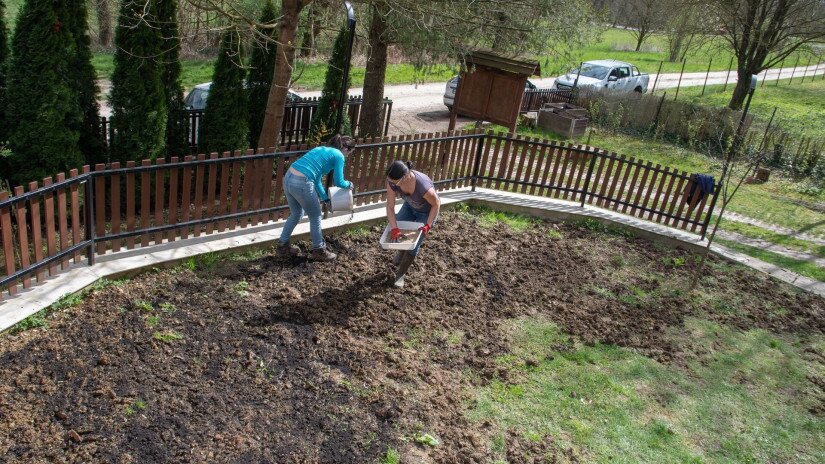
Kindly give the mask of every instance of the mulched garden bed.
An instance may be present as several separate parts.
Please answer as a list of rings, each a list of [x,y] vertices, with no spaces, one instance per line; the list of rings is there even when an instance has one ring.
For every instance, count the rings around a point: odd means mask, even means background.
[[[539,221],[522,233],[503,225],[481,228],[477,216],[445,212],[407,278],[407,289],[391,288],[391,254],[377,247],[381,227],[331,235],[328,243],[340,256],[334,263],[311,263],[301,259],[283,260],[268,253],[245,259],[200,260],[197,265],[153,272],[93,292],[80,304],[56,313],[47,327],[0,337],[0,462],[167,462],[310,463],[377,462],[390,447],[400,450],[403,462],[491,462],[490,439],[492,424],[471,422],[466,418],[473,387],[512,375],[495,360],[508,351],[507,323],[518,317],[546,317],[586,343],[611,343],[633,348],[662,362],[680,362],[680,354],[662,335],[668,329],[681,326],[684,316],[698,314],[743,328],[760,327],[779,332],[824,333],[825,301],[746,269],[712,259],[702,286],[731,295],[748,295],[747,311],[716,313],[670,283],[685,282],[694,262],[688,252],[669,249],[636,237],[598,233],[580,225],[560,225]],[[571,461],[577,458],[553,447],[553,436],[537,442],[507,434],[506,453],[511,464],[547,454]],[[616,254],[638,271],[617,279]],[[415,441],[425,433],[438,438],[439,444],[431,448]]]

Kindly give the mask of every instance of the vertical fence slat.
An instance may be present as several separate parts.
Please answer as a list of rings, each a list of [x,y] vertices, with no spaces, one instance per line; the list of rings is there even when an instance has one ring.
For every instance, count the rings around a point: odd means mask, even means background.
[[[538,143],[541,141],[537,138],[532,138],[530,146],[530,152],[528,157],[524,163],[523,169],[520,174],[518,180],[525,182],[521,187],[520,191],[522,194],[526,194],[529,187],[527,183],[531,182],[531,173],[535,173],[538,172],[538,166],[536,166],[536,156],[538,148]]]
[[[639,215],[640,218],[644,218],[645,214],[647,213],[646,209],[648,209],[648,204],[656,185],[657,180],[660,173],[661,164],[656,164],[653,170],[653,174],[649,185],[646,189],[645,197],[644,198]],[[649,170],[652,163],[648,162],[647,165]],[[643,184],[645,183],[643,178]]]
[[[534,195],[541,190],[541,187],[536,185],[540,182],[542,173],[546,171],[549,158],[546,154],[548,141],[546,139],[541,141],[541,145],[539,147],[533,170],[533,174],[532,179],[529,179],[533,185],[529,186],[529,194]]]
[[[18,240],[20,251],[20,269],[28,267],[31,263],[30,258],[30,250],[26,214],[26,201],[19,201],[15,209],[16,218],[18,229]],[[4,253],[7,261],[7,267],[9,257],[14,262],[13,248],[10,249],[11,245],[7,245],[4,249]],[[28,289],[31,285],[31,280],[29,276],[23,277],[23,287]],[[24,190],[22,185],[14,188],[14,195],[19,196],[23,194]],[[11,223],[9,223],[8,234],[8,243],[11,244]],[[7,198],[6,192],[0,192],[0,200]],[[2,225],[4,235],[7,230],[6,226]]]
[[[650,207],[650,211],[648,212],[647,219],[651,221],[656,211],[661,211],[661,195],[665,184],[669,177],[669,168],[665,167],[661,172],[661,177],[654,197]],[[657,164],[657,168],[661,170],[660,165]]]
[[[165,169],[159,169],[155,171],[155,186],[154,209],[154,226],[157,227],[164,225],[164,214],[165,206],[164,202],[165,192]],[[155,232],[153,240],[155,244],[163,244],[163,232]],[[164,165],[166,161],[162,158],[157,158],[155,165]]]
[[[217,176],[218,164],[210,164],[208,167],[209,171],[208,178],[206,211],[206,217],[210,218],[215,215],[215,202],[216,198]],[[214,229],[214,223],[211,222],[206,225],[206,229],[205,233],[208,235],[212,233]],[[210,154],[209,159],[213,160],[218,158],[218,152],[214,152]]]
[[[192,174],[193,170],[191,166],[185,165],[182,170],[182,177],[181,204],[180,208],[181,212],[181,223],[187,223],[190,219],[192,207],[191,197],[192,189]],[[188,225],[180,229],[180,238],[183,240],[189,237],[191,228]],[[184,162],[190,162],[194,160],[194,156],[190,155],[184,156]]]
[[[376,201],[386,201],[386,191],[385,184],[386,186],[384,171],[389,164],[394,161],[394,145],[390,145],[382,147],[381,163],[382,169],[380,182],[377,185],[377,189],[382,190]],[[380,140],[385,140],[389,143],[396,143],[396,135],[391,137],[384,137]]]
[[[639,182],[638,186],[636,186],[636,194],[632,202],[632,206],[630,212],[630,216],[636,216],[637,208],[639,204],[643,190],[645,190],[647,180],[650,170],[652,164],[649,160],[644,167],[640,161],[636,173],[637,176],[639,169],[644,169],[641,180]],[[636,179],[634,174],[634,185]]]
[[[280,155],[275,161],[276,165],[275,169],[276,171],[276,177],[274,185],[274,201],[280,206],[285,200],[283,189],[283,179],[288,168],[286,166],[286,159]],[[274,216],[275,220],[281,219],[284,211],[279,211]],[[356,156],[359,152],[356,148]],[[233,194],[234,196],[234,189]]]
[[[81,234],[80,211],[79,188],[77,182],[69,188],[70,195],[72,230],[72,245],[77,244],[81,241],[80,238]],[[77,169],[72,169],[70,172],[70,178],[76,178],[79,174]],[[79,264],[81,257],[79,250],[74,256],[74,262]]]
[[[178,198],[179,168],[171,168],[169,171],[168,212],[168,224],[178,224]],[[168,231],[167,238],[168,242],[172,242],[176,240],[177,232],[176,228]],[[174,156],[170,158],[170,164],[175,164],[179,162],[179,157]]]
[[[140,225],[141,229],[149,228],[150,223],[150,204],[151,194],[150,190],[151,180],[151,171],[143,171],[141,174],[141,194],[140,217]],[[140,235],[141,247],[149,246],[150,234],[144,233]],[[152,162],[149,160],[142,160],[141,165],[144,166],[149,166]]]
[[[589,196],[586,200],[589,204],[593,204],[596,193],[599,187],[602,183],[602,175],[606,160],[606,152],[600,150],[596,150],[593,156],[599,156],[599,160],[597,169],[595,174],[591,180],[591,185],[590,189]]]
[[[69,239],[67,202],[66,187],[57,190],[57,204],[58,210],[57,214],[60,249],[61,252],[68,248]],[[69,267],[70,257],[65,257],[61,262],[61,269],[66,269]],[[65,181],[66,178],[65,173],[58,173],[56,177],[57,182]]]
[[[566,189],[570,188],[573,176],[569,169],[572,162],[573,153],[572,150],[573,145],[570,143],[566,144],[562,143],[561,146],[564,154],[559,175],[558,184],[561,188],[556,191],[554,197],[566,200],[568,196],[568,192]]]
[[[11,216],[11,206],[0,209],[0,227],[4,256],[6,276],[11,275],[16,271],[15,266]],[[8,288],[9,294],[13,296],[17,293],[17,282],[12,282]],[[0,191],[0,201],[8,199],[8,192]],[[24,229],[25,225],[24,221],[20,227]],[[0,298],[1,296],[4,289],[0,289]]]
[[[111,177],[111,229],[112,233],[116,234],[121,232],[121,202],[120,197],[121,191],[120,174],[113,174]],[[118,252],[121,248],[121,239],[113,239],[111,243],[112,252]],[[120,162],[113,162],[111,166],[114,169],[120,169]]]
[[[672,210],[673,206],[671,197],[675,183],[678,177],[678,170],[668,173],[669,180],[665,195],[660,199],[659,213],[654,221],[661,223],[664,214],[670,214],[668,210]],[[666,225],[669,219],[665,216],[665,223]],[[666,172],[670,169],[666,168]]]
[[[233,152],[232,175],[232,182],[230,191],[231,195],[230,204],[230,213],[234,214],[238,211],[241,182],[241,169],[242,163],[240,160],[241,152],[237,150]],[[236,219],[229,220],[229,230],[234,230],[239,221]]]
[[[622,201],[629,202],[630,195],[627,193],[632,190],[632,188],[638,174],[638,167],[635,158],[631,156],[627,163],[627,168],[624,174],[616,197],[614,210],[623,212],[627,209],[627,204],[621,204]],[[629,186],[627,182],[630,178],[630,174],[634,167],[636,167],[635,172],[632,177],[633,178]]]
[[[673,171],[679,182],[669,198],[670,205],[667,214],[670,216],[665,219],[665,225],[670,225],[670,221],[674,220],[674,227],[676,226],[678,221],[673,216],[673,212],[678,202],[679,206],[678,211],[676,214],[677,218],[680,214],[683,207],[682,197],[681,193],[683,189],[687,173],[681,172],[677,169]]]
[[[106,178],[102,175],[94,178],[95,226],[95,237],[99,238],[105,236],[106,214],[105,215],[106,199],[107,198],[105,184]],[[101,255],[105,253],[106,249],[106,241],[100,240],[96,245],[96,253]],[[105,164],[101,163],[95,165],[95,172],[103,172],[106,168]]]
[[[193,220],[198,220],[202,218],[203,214],[203,202],[205,167],[203,164],[198,164],[195,169],[194,198],[194,209]],[[203,225],[197,224],[193,226],[193,237],[200,237]],[[206,158],[205,154],[197,154],[197,161],[204,161]]]
[[[43,258],[42,233],[40,207],[40,197],[33,197],[28,200],[29,204],[30,219],[32,236],[32,241],[34,249],[34,263],[40,262]],[[42,268],[36,272],[36,278],[38,283],[44,282],[45,274]],[[30,192],[38,190],[38,182],[34,181],[28,184]]]
[[[263,160],[263,167],[261,177],[263,184],[263,190],[262,195],[261,208],[268,208],[273,207],[272,200],[272,185],[273,181],[272,176],[274,167],[273,163],[274,159],[270,157]],[[270,221],[271,214],[268,213],[260,216],[260,221],[265,223]],[[274,146],[262,152],[266,153],[274,153]]]
[[[126,230],[130,232],[135,230],[135,224],[136,220],[135,216],[136,208],[136,189],[135,174],[131,171],[126,174]],[[135,237],[126,237],[126,245],[127,249],[133,249],[135,244]],[[127,168],[133,168],[135,165],[135,161],[127,161]]]
[[[600,181],[601,183],[601,187],[599,191],[599,197],[596,203],[596,207],[602,207],[605,202],[605,197],[607,193],[607,189],[614,177],[612,174],[613,172],[614,161],[616,160],[616,153],[610,153],[605,155],[609,157],[609,160],[604,175],[604,179]]]
[[[580,201],[584,195],[583,188],[583,183],[582,181],[591,155],[589,146],[582,148],[582,146],[578,145],[575,152],[576,156],[574,165],[576,170],[576,174],[575,181],[572,186],[571,196],[572,196],[571,200]]]
[[[498,166],[496,166],[495,161],[491,167],[491,170],[496,178],[494,189],[500,189],[502,179],[506,172],[507,165],[508,165],[512,156],[511,150],[513,135],[512,133],[507,133],[503,148],[497,161],[499,161]]]
[[[549,196],[550,189],[548,187],[548,180],[551,173],[551,169],[556,161],[556,154],[557,150],[555,141],[549,141],[549,146],[544,154],[545,160],[544,168],[539,182],[542,185],[536,190],[536,194],[542,196]]]
[[[56,240],[56,234],[54,198],[54,194],[51,192],[44,194],[44,212],[47,247],[47,257],[53,256],[57,253]],[[48,268],[50,276],[55,276],[57,273],[57,267],[56,263],[51,263]],[[50,176],[43,179],[44,188],[53,185],[53,180]]]
[[[625,155],[620,155],[616,162],[616,168],[614,173],[613,178],[606,196],[604,203],[604,207],[608,209],[613,208],[615,209],[615,205],[611,204],[614,199],[614,195],[615,189],[618,184],[621,174],[622,170],[625,168],[627,163]],[[616,153],[613,153],[614,158],[615,157]]]
[[[229,161],[225,161],[220,164],[221,177],[220,175],[220,192],[218,197],[217,214],[218,216],[227,214],[227,210],[229,194],[229,177],[231,164]],[[222,232],[226,229],[227,223],[226,221],[220,221],[218,224],[218,232]],[[225,150],[221,155],[221,160],[228,160],[231,156],[231,152]]]

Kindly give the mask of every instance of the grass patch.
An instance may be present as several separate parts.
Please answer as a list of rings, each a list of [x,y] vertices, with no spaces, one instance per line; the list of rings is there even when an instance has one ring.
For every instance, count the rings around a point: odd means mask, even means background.
[[[755,239],[764,240],[788,249],[799,251],[810,254],[817,257],[825,259],[825,245],[818,245],[814,243],[788,235],[782,234],[766,229],[760,227],[747,224],[723,219],[720,225],[720,229],[730,232],[734,232]]]
[[[121,285],[124,281],[118,280],[100,279],[88,288],[80,292],[61,296],[55,303],[28,317],[9,328],[8,333],[13,335],[33,329],[38,328],[48,328],[48,321],[54,313],[66,310],[79,304],[94,291],[101,290],[113,285]]]
[[[170,331],[158,332],[153,332],[153,339],[166,343],[171,343],[182,339],[182,335],[177,331],[169,330]]]
[[[770,119],[773,109],[778,108],[773,124],[790,133],[804,136],[820,137],[825,131],[825,82],[820,74],[815,81],[807,77],[805,83],[801,82],[802,72],[798,71],[792,83],[787,79],[776,81],[767,81],[756,89],[749,112],[766,122]],[[723,93],[724,86],[714,85],[707,88],[704,95],[701,95],[701,87],[688,87],[681,89],[678,98],[708,106],[727,106],[733,91],[733,86],[729,85]]]
[[[125,417],[130,417],[139,411],[143,410],[147,407],[147,403],[143,400],[138,399],[126,406],[124,413]]]
[[[145,319],[148,327],[153,328],[160,324],[160,317],[156,316],[149,316]]]
[[[808,411],[809,401],[815,401],[806,374],[812,369],[824,370],[799,356],[803,348],[799,340],[777,336],[761,330],[742,332],[702,320],[689,319],[673,340],[689,353],[687,371],[675,366],[661,364],[624,348],[596,343],[593,347],[573,341],[553,323],[523,319],[514,323],[514,352],[499,361],[520,373],[521,382],[513,383],[496,380],[476,391],[475,404],[469,414],[473,421],[491,420],[500,431],[514,430],[525,436],[553,435],[560,450],[572,448],[588,462],[651,462],[819,462],[825,455],[825,444],[820,438],[825,431],[825,421]],[[711,353],[693,354],[692,346],[714,348]],[[525,359],[542,359],[529,367]]]
[[[183,261],[181,265],[184,268],[193,272],[203,271],[204,272],[212,272],[223,259],[221,254],[214,252],[210,252],[191,257]]]
[[[393,448],[389,448],[384,456],[380,459],[379,464],[398,464],[401,462],[401,458],[400,454],[397,450]]]
[[[244,298],[248,296],[249,294],[248,290],[249,286],[249,283],[244,280],[239,282],[234,285],[233,289],[240,297]]]
[[[628,228],[611,224],[607,224],[592,218],[586,218],[574,222],[574,224],[580,227],[596,233],[626,237],[631,237],[635,235],[632,230]]]
[[[798,274],[823,282],[825,282],[825,270],[814,263],[789,257],[748,245],[743,244],[734,241],[716,238],[716,241],[729,248],[743,253],[755,258],[787,269]]]
[[[367,226],[363,225],[359,225],[357,226],[351,227],[346,230],[345,234],[350,237],[368,237],[371,233],[371,228]]]
[[[503,224],[508,226],[514,231],[519,232],[523,232],[536,226],[540,221],[540,219],[525,215],[493,210],[485,207],[475,206],[471,206],[466,209],[467,213],[478,218],[479,225],[486,228],[492,228],[500,226]]]

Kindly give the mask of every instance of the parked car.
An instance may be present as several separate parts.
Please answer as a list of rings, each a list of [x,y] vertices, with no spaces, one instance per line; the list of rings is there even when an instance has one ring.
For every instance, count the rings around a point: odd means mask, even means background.
[[[445,93],[443,99],[445,106],[447,106],[448,110],[452,109],[453,104],[457,88],[459,81],[459,76],[455,76],[449,80],[446,86]],[[525,90],[534,90],[538,87],[530,81],[528,79],[525,86]]]
[[[572,89],[574,85],[580,88],[607,88],[622,91],[635,91],[641,93],[646,92],[649,84],[649,74],[641,73],[638,68],[629,63],[613,60],[596,60],[582,63],[580,74],[578,69],[574,69],[556,79],[554,85],[555,89]],[[575,82],[578,74],[578,83]]]
[[[185,109],[190,110],[203,110],[205,109],[208,96],[211,86],[211,82],[196,85],[187,95],[184,101]],[[288,90],[287,99],[288,102],[292,102],[300,100],[303,98],[298,94]]]

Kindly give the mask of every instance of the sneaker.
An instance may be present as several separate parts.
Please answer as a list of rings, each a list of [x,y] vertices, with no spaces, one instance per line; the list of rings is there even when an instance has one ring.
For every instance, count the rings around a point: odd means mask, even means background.
[[[310,254],[309,259],[315,261],[331,261],[336,259],[337,255],[334,253],[329,251],[325,248],[320,248],[318,249],[313,249]]]
[[[300,252],[300,248],[295,245],[292,245],[288,243],[279,243],[276,251],[279,256],[297,256]]]

